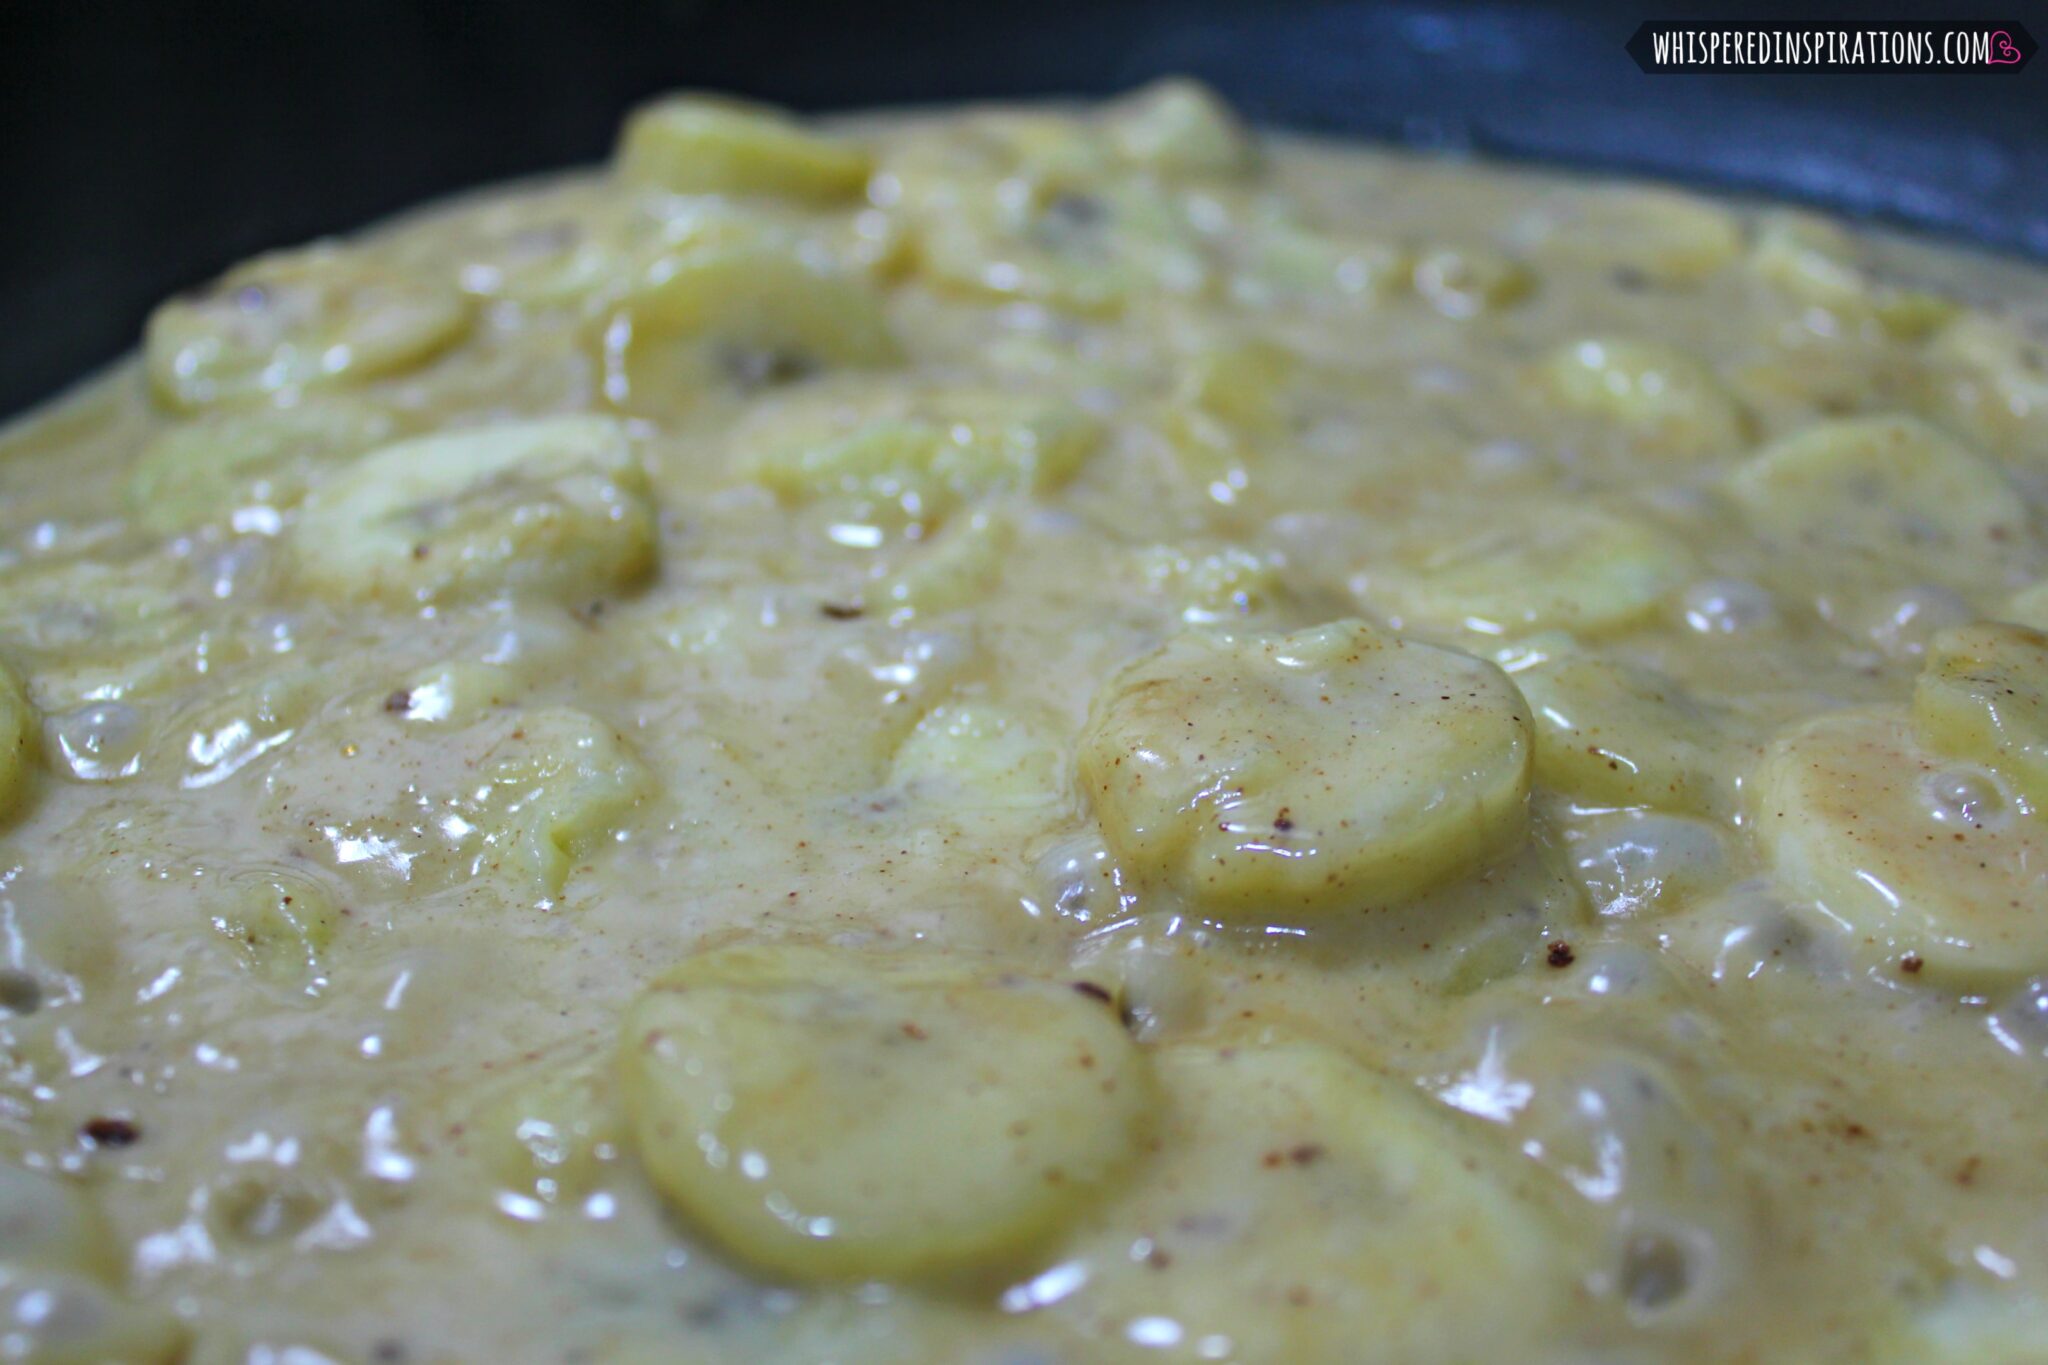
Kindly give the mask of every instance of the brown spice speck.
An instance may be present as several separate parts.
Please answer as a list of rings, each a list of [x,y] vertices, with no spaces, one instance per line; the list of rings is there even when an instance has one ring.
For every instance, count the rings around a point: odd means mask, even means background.
[[[130,1146],[141,1138],[141,1131],[138,1125],[124,1118],[105,1116],[93,1116],[80,1126],[80,1135],[95,1146],[115,1148]]]

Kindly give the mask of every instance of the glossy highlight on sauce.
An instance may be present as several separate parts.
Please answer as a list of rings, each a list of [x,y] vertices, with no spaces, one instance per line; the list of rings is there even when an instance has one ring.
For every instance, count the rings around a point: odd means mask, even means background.
[[[1776,207],[1250,133],[1206,90],[1169,81],[1094,108],[979,108],[811,124],[738,100],[675,95],[633,115],[611,166],[437,205],[361,236],[267,255],[156,311],[138,356],[0,432],[0,1358],[47,1362],[1347,1362],[2036,1361],[2048,1346],[2048,648],[2048,277]]]

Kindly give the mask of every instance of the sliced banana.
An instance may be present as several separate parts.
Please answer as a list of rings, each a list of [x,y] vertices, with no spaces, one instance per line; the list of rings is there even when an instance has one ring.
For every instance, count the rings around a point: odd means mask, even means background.
[[[524,1065],[514,1083],[495,1088],[472,1109],[461,1125],[466,1146],[500,1188],[547,1205],[568,1204],[582,1200],[601,1185],[607,1168],[624,1149],[625,1138],[604,1057],[599,1053],[588,1057],[546,1058]]]
[[[1600,1310],[1583,1285],[1599,1262],[1562,1182],[1523,1162],[1490,1125],[1434,1103],[1409,1082],[1365,1066],[1332,1046],[1298,1037],[1246,1034],[1164,1048],[1155,1059],[1165,1096],[1158,1155],[1099,1219],[1072,1259],[1091,1271],[1086,1282],[1043,1312],[1084,1322],[1129,1322],[1131,1338],[1151,1346],[1150,1330],[1169,1324],[1176,1341],[1225,1343],[1216,1356],[1251,1361],[1518,1361],[1531,1359],[1529,1343],[1593,1339]],[[1005,1305],[1029,1306],[1036,1286],[1027,1281],[1005,1295]],[[1557,1359],[1593,1358],[1566,1348]]]
[[[2020,798],[1990,769],[1933,754],[1916,740],[1905,710],[1885,708],[1832,713],[1795,727],[1770,746],[1752,777],[1749,803],[1755,831],[1784,891],[1808,903],[1842,930],[1849,949],[1871,966],[1905,966],[1928,979],[1958,988],[2018,976],[2048,968],[2048,921],[2037,912],[2048,887],[2048,826],[2022,812]]]
[[[747,387],[805,375],[820,367],[877,368],[898,364],[904,354],[887,320],[880,294],[868,282],[775,245],[738,244],[690,251],[662,260],[605,327],[601,345],[606,398],[630,411],[660,411],[734,379]]]
[[[1263,306],[1282,300],[1292,306],[1316,309],[1375,302],[1390,297],[1410,278],[1411,258],[1398,244],[1375,235],[1313,227],[1288,219],[1254,223],[1245,233],[1245,243],[1229,286],[1237,301]]]
[[[787,409],[745,432],[738,472],[791,500],[832,497],[850,500],[867,513],[889,508],[913,521],[936,522],[960,505],[1007,492],[1050,493],[1071,479],[1102,442],[1102,424],[1072,405],[1000,393],[963,393],[931,395],[847,428],[836,414]]]
[[[1933,638],[1911,699],[1913,723],[1920,742],[1936,752],[1989,767],[2011,783],[2035,812],[2048,814],[2048,634],[2017,625],[1986,622],[1948,629]]]
[[[485,733],[503,735],[485,749],[462,799],[454,803],[495,847],[494,863],[508,860],[534,878],[552,895],[560,892],[577,860],[589,854],[653,788],[652,778],[641,761],[616,731],[582,712],[563,706],[521,712],[483,727]]]
[[[1817,215],[1779,211],[1763,217],[1750,252],[1750,266],[1758,277],[1800,303],[1817,306],[1850,321],[1873,317],[1888,333],[1905,338],[1919,337],[1941,325],[1955,312],[1955,305],[1937,295],[1880,284],[1863,263],[1857,242],[1849,233]]]
[[[1133,183],[1107,162],[1092,162],[1086,154],[1065,161],[1028,147],[1013,150],[1012,175],[940,176],[908,197],[906,212],[915,244],[914,257],[923,275],[943,290],[997,301],[1024,300],[1086,317],[1116,317],[1137,299],[1197,296],[1209,287],[1213,270],[1179,200],[1150,183]]]
[[[1873,563],[1971,592],[2008,579],[2032,537],[2023,499],[1995,464],[1920,420],[1900,414],[1823,421],[1771,444],[1735,472],[1730,485],[1753,527],[1786,554],[1829,553],[1865,564]]]
[[[894,619],[937,614],[964,608],[984,599],[1002,577],[1016,533],[1014,518],[1001,509],[979,508],[949,525],[881,585],[878,596]]]
[[[165,535],[206,523],[224,523],[236,530],[268,534],[279,530],[283,514],[293,509],[328,469],[389,439],[395,425],[388,415],[370,407],[332,398],[302,401],[291,406],[226,410],[169,428],[149,442],[128,475],[127,500],[139,524]]]
[[[1934,338],[1925,352],[1940,386],[1935,396],[1935,412],[1995,450],[2022,455],[2038,455],[2048,450],[2048,441],[2041,435],[2044,415],[2048,415],[2048,341],[2044,341],[2038,323],[2031,329],[2019,319],[1972,311],[1955,319]]]
[[[1679,191],[1654,187],[1581,191],[1572,197],[1569,211],[1561,215],[1539,244],[1544,254],[1586,269],[1601,270],[1661,286],[1682,287],[1697,284],[1736,261],[1743,250],[1743,232],[1740,220],[1730,211],[1710,201]]]
[[[251,968],[277,979],[292,980],[318,973],[343,917],[343,909],[324,881],[299,868],[278,867],[236,868],[222,874],[207,909],[214,929],[239,947]]]
[[[813,133],[781,110],[725,97],[689,94],[665,97],[632,113],[625,122],[616,156],[617,172],[628,182],[682,194],[769,195],[824,202],[847,199],[860,193],[873,167],[869,153],[850,142]]]
[[[951,1277],[1019,1259],[1064,1227],[1133,1156],[1152,1100],[1145,1062],[1111,1007],[1066,985],[913,956],[802,945],[730,948],[689,960],[640,996],[626,1013],[617,1075],[639,1157],[657,1189],[687,1219],[735,1257],[773,1275],[799,1281]]]
[[[1720,721],[1673,679],[1647,668],[1585,654],[1568,653],[1514,674],[1515,681],[1533,711],[1536,730],[1536,782],[1585,802],[1695,812],[1718,810],[1725,798],[1726,739]]]
[[[1108,138],[1119,154],[1135,164],[1167,175],[1227,176],[1245,173],[1256,163],[1256,148],[1240,121],[1214,91],[1194,80],[1180,78],[1159,80],[1109,105],[1103,117]]]
[[[1567,412],[1610,424],[1629,438],[1631,448],[1665,456],[1686,458],[1731,452],[1745,445],[1747,422],[1741,408],[1708,366],[1687,352],[1660,343],[1614,338],[1594,338],[1568,343],[1553,350],[1535,366],[1531,376],[1542,398]]]
[[[1531,507],[1517,525],[1443,543],[1404,563],[1370,569],[1355,584],[1367,605],[1388,612],[1397,625],[1412,623],[1495,636],[1558,628],[1589,636],[1628,628],[1655,614],[1693,572],[1693,558],[1665,534],[1640,520],[1573,502]]]
[[[10,816],[20,807],[27,793],[38,761],[40,728],[39,717],[20,680],[4,663],[0,663],[0,820]]]
[[[462,339],[472,322],[469,302],[454,285],[385,269],[347,248],[325,245],[257,257],[196,294],[166,301],[150,318],[144,342],[144,364],[157,397],[177,409],[196,409],[217,402],[255,399],[284,392],[352,384],[415,367]]]
[[[1263,922],[1392,904],[1479,872],[1520,845],[1525,836],[1533,736],[1523,698],[1497,667],[1466,655],[1385,634],[1351,619],[1287,635],[1183,633],[1119,673],[1099,692],[1077,754],[1080,782],[1126,875],[1164,887],[1204,914]]]
[[[652,571],[656,553],[656,524],[650,485],[619,424],[603,417],[571,416],[505,423],[400,442],[368,455],[308,495],[289,541],[292,572],[302,586],[325,597],[390,603],[429,603],[506,593],[569,597],[616,592]]]
[[[926,714],[896,750],[891,781],[947,808],[1036,808],[1057,804],[1064,796],[1060,752],[1029,719],[1012,708],[986,702],[962,701],[943,704]]]

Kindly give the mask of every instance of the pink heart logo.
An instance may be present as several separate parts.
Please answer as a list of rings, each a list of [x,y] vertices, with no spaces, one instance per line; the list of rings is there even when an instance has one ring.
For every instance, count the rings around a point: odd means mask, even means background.
[[[2015,64],[2021,60],[2021,54],[2008,34],[2003,31],[1997,31],[1991,34],[1987,59],[1988,64]]]

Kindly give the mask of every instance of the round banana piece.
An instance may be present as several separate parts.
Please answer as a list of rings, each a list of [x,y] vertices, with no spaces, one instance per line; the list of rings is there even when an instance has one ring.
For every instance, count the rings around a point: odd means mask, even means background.
[[[1045,495],[1069,481],[1101,444],[1102,425],[1072,405],[998,393],[963,392],[931,395],[849,427],[838,412],[817,413],[800,406],[770,411],[766,420],[748,427],[738,472],[791,501],[831,497],[850,499],[872,513],[887,505],[912,521],[937,522],[961,504],[1012,491]]]
[[[1906,415],[1880,415],[1824,421],[1767,446],[1733,474],[1730,486],[1753,527],[1785,554],[1828,553],[1879,565],[1969,591],[2006,581],[2032,536],[2021,495],[1995,464],[1924,422]]]
[[[1873,966],[1900,967],[1957,989],[2008,979],[2048,967],[2048,922],[2037,910],[2048,890],[2048,827],[2020,810],[2020,799],[1992,770],[1933,754],[1914,738],[1912,721],[1902,707],[1835,712],[1797,726],[1774,742],[1753,774],[1750,791],[1753,827],[1782,887],[1843,930],[1850,950]]]
[[[415,367],[462,339],[471,325],[470,303],[454,284],[386,270],[343,247],[321,245],[259,257],[233,270],[203,291],[164,302],[149,319],[144,342],[144,366],[157,397],[174,408],[192,410],[217,402],[255,399],[284,392],[352,384]]]
[[[2048,441],[2040,434],[2044,416],[2048,416],[2048,341],[2043,340],[2038,323],[2032,331],[2018,319],[1970,311],[1953,320],[1932,339],[1925,354],[1943,383],[1936,395],[1936,412],[1997,451],[2034,457],[2048,451]]]
[[[786,944],[725,949],[689,960],[638,997],[625,1016],[618,1074],[629,1129],[651,1182],[681,1214],[733,1256],[771,1275],[797,1281],[948,1278],[1017,1260],[1064,1226],[1134,1154],[1152,1101],[1146,1062],[1111,1006],[1067,986],[903,954]]]
[[[1227,1358],[1250,1361],[1529,1361],[1528,1343],[1593,1333],[1601,1305],[1584,1288],[1601,1260],[1563,1183],[1518,1155],[1499,1128],[1433,1101],[1404,1078],[1383,1074],[1330,1045],[1297,1036],[1235,1034],[1161,1049],[1155,1061],[1164,1097],[1157,1154],[1076,1248],[1072,1261],[1090,1268],[1087,1284],[1043,1312],[1091,1322],[1171,1323],[1187,1342],[1226,1341]],[[1004,1304],[1029,1303],[1029,1283],[1006,1294]],[[1565,1349],[1555,1359],[1591,1359],[1594,1352]]]
[[[1851,323],[1871,317],[1889,334],[1907,339],[1921,337],[1952,317],[1956,305],[1934,294],[1880,284],[1865,265],[1857,243],[1849,233],[1817,215],[1795,212],[1768,213],[1760,222],[1749,257],[1751,270],[1761,279],[1801,304],[1822,308]]]
[[[399,442],[372,453],[316,488],[306,499],[289,541],[292,572],[304,587],[326,597],[389,603],[430,603],[507,593],[567,597],[616,592],[648,574],[655,564],[657,529],[650,484],[619,423],[606,418],[567,416],[504,423]]]
[[[898,364],[904,353],[889,325],[881,296],[866,280],[813,263],[796,252],[773,245],[738,243],[715,245],[663,259],[605,327],[601,344],[605,395],[614,404],[632,411],[691,396],[728,380],[750,387],[807,374],[820,367],[877,368]]]
[[[1640,283],[1679,288],[1698,283],[1739,259],[1744,243],[1742,224],[1735,214],[1710,201],[1681,191],[1657,188],[1598,189],[1573,196],[1573,207],[1538,244],[1545,255],[1585,268],[1599,270]]]
[[[1665,534],[1639,520],[1572,502],[1530,507],[1519,526],[1446,543],[1409,562],[1370,570],[1353,583],[1367,605],[1386,612],[1398,627],[1411,623],[1494,636],[1560,629],[1587,636],[1626,629],[1654,614],[1693,573],[1693,558]]]
[[[293,405],[219,411],[167,429],[147,444],[128,475],[127,500],[139,524],[161,535],[212,522],[224,522],[236,530],[269,534],[281,528],[282,514],[294,508],[328,468],[389,440],[395,427],[390,417],[376,409],[338,399],[305,400]]]
[[[1059,803],[1067,790],[1060,780],[1060,753],[1019,712],[992,702],[955,702],[933,707],[919,722],[895,752],[891,782],[942,803],[947,809],[1040,808]]]
[[[1515,681],[1532,709],[1536,731],[1536,782],[1592,804],[1703,812],[1717,808],[1724,794],[1720,777],[1723,736],[1717,720],[1675,681],[1653,670],[1614,660],[1569,652],[1514,674]]]
[[[1183,633],[1114,677],[1098,695],[1077,754],[1080,783],[1126,876],[1164,887],[1201,914],[1266,923],[1398,903],[1479,872],[1523,843],[1534,739],[1523,698],[1498,667],[1464,654],[1381,633],[1360,620],[1345,620],[1285,635]]]
[[[843,200],[858,195],[872,170],[871,156],[858,145],[812,133],[779,109],[725,97],[687,94],[666,97],[634,111],[624,124],[615,160],[618,174],[629,183],[681,194],[765,195],[820,202]]]
[[[1990,768],[2012,784],[2035,813],[2048,814],[2048,634],[2021,626],[1994,622],[1982,622],[1943,631],[1930,644],[1911,700],[1916,735],[1930,750]]]
[[[0,663],[0,821],[12,815],[24,800],[37,764],[39,752],[40,719],[19,678],[4,663]]]
[[[1590,338],[1561,345],[1536,364],[1531,376],[1541,398],[1561,410],[1611,425],[1629,439],[1630,448],[1672,458],[1691,458],[1734,451],[1746,444],[1747,424],[1743,411],[1709,367],[1689,353],[1660,343],[1614,338]]]

